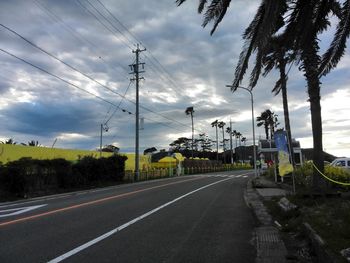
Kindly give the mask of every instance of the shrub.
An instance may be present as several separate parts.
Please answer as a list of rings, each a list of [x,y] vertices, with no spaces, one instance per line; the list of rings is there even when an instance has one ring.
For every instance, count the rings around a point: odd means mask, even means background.
[[[311,187],[313,171],[313,166],[311,162],[306,162],[301,166],[297,168],[295,172],[296,177],[296,183],[299,185],[307,187]],[[325,169],[324,174],[331,179],[337,181],[346,183],[350,183],[350,173],[342,168],[330,166],[325,166]],[[335,184],[330,182],[332,186],[343,187],[344,189],[344,187],[339,184]],[[350,187],[345,187],[345,188],[349,188]]]
[[[44,193],[54,193],[60,191],[60,189],[79,188],[93,185],[97,183],[100,184],[113,181],[122,181],[124,175],[125,161],[128,157],[116,155],[110,156],[112,157],[96,159],[92,157],[83,157],[74,164],[64,159],[41,160],[37,160],[29,158],[22,158],[15,161],[9,162],[5,165],[0,165],[0,195],[5,195],[6,192],[16,196],[38,195]]]

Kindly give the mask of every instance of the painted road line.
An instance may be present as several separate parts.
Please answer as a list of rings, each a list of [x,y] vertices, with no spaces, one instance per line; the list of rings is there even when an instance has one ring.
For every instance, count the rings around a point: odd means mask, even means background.
[[[44,204],[42,205],[30,206],[26,207],[14,208],[10,209],[0,210],[0,218],[12,216],[17,215],[31,211],[47,205],[48,204]]]
[[[35,203],[45,201],[49,201],[49,200],[65,198],[65,197],[72,196],[72,194],[65,194],[63,195],[56,196],[50,197],[42,197],[34,198],[34,200],[27,201],[23,202],[19,202],[6,204],[0,206],[0,210],[2,208],[14,207],[12,206],[26,205],[31,203]]]
[[[237,175],[236,178],[242,177],[244,175]]]
[[[110,196],[105,198],[95,200],[79,204],[50,211],[30,216],[12,220],[1,223],[0,222],[0,227],[12,224],[30,220],[37,218],[70,210],[90,205],[96,204],[107,201],[124,197],[143,192],[163,187],[177,184],[196,180],[203,179],[203,178],[198,177],[196,178],[183,180],[170,183],[147,188],[121,194],[117,195]]]
[[[99,242],[126,228],[131,225],[147,217],[152,214],[153,214],[166,207],[186,197],[204,189],[214,185],[231,179],[232,178],[227,178],[204,186],[194,190],[188,193],[178,197],[169,202],[166,203],[130,221],[104,234],[78,247],[68,252],[49,261],[49,263],[55,263],[60,262],[78,253]]]

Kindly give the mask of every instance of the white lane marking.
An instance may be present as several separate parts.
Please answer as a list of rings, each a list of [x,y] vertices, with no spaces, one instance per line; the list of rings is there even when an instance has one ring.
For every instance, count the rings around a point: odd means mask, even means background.
[[[199,191],[214,185],[231,179],[232,178],[227,178],[204,186],[194,190],[177,198],[173,199],[173,200],[162,205],[126,223],[100,236],[68,252],[49,261],[48,263],[55,263],[60,262],[64,260],[69,257],[70,257],[91,246],[103,240],[135,223],[164,208],[186,197]]]
[[[40,200],[38,197],[38,199],[34,198],[35,200],[28,201],[17,203],[5,204],[0,206],[0,208],[11,207],[21,205],[25,205],[27,204],[39,202],[52,200],[55,199],[65,198],[66,197],[71,196],[71,194],[64,194],[66,195],[62,195],[49,198],[42,198],[41,196]]]
[[[242,175],[237,175],[236,178],[242,177]]]
[[[247,178],[249,176],[245,175],[244,174],[243,178]]]
[[[47,205],[48,204],[44,204],[42,205],[30,206],[26,207],[12,208],[13,209],[0,210],[0,218],[5,217],[7,217],[17,215],[34,210]]]

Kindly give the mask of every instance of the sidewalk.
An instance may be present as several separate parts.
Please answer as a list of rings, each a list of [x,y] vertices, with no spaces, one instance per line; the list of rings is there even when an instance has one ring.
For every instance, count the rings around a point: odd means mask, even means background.
[[[287,260],[288,253],[285,244],[281,238],[278,230],[274,225],[272,217],[268,212],[262,201],[265,198],[270,198],[274,196],[285,196],[289,191],[282,189],[275,183],[267,180],[261,177],[258,179],[248,181],[247,188],[245,192],[245,199],[247,203],[252,209],[260,224],[255,230],[255,237],[257,252],[257,256],[256,263],[269,263],[298,262],[294,260]]]

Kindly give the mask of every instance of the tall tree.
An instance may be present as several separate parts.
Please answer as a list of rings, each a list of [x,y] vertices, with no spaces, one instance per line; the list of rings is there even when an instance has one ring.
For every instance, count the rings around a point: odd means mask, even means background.
[[[226,129],[226,133],[228,133],[229,134],[230,148],[231,163],[233,163],[233,142],[232,138],[233,136],[233,132],[231,128],[232,127],[227,127]],[[231,120],[230,121],[230,125],[232,125]]]
[[[223,137],[222,143],[223,141],[223,158],[225,164],[225,140],[224,136],[225,132],[224,128],[226,124],[225,122],[221,121],[218,123],[218,128],[222,129],[222,137],[223,135],[222,139]]]
[[[245,155],[246,147],[246,141],[247,141],[246,137],[242,137],[241,139],[241,143],[242,141],[244,146],[243,151],[243,160],[245,160],[246,156],[245,158],[246,153]]]
[[[218,126],[219,122],[220,121],[216,120],[215,121],[211,123],[211,126],[216,128],[216,146],[217,150],[216,148],[217,162],[218,160],[218,148],[219,144],[218,140],[219,142],[218,137]]]
[[[191,116],[192,130],[192,137],[191,152],[192,158],[194,157],[193,155],[194,139],[194,125],[193,118],[194,108],[192,107],[187,107],[185,111],[186,115],[190,115]]]
[[[271,111],[267,109],[267,110],[264,111],[256,118],[257,122],[257,126],[259,127],[264,126],[265,133],[266,139],[267,141],[269,138],[269,133],[270,121],[270,117]]]

